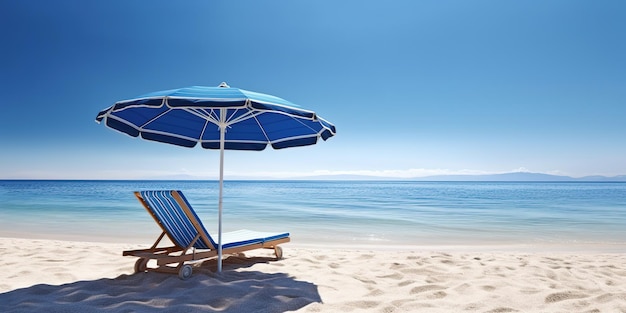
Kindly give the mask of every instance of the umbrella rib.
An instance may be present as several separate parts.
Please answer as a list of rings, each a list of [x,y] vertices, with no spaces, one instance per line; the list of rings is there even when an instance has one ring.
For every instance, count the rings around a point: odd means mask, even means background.
[[[194,115],[203,119],[208,122],[210,122],[216,125],[219,125],[219,118],[215,115],[213,110],[210,110],[210,112],[207,112],[203,109],[191,108],[189,108],[184,110]],[[204,127],[206,128],[206,123]]]
[[[231,120],[232,119],[228,119],[227,122],[228,125],[235,124],[245,120],[247,120],[251,118],[257,118],[255,117],[263,113],[262,112],[254,111],[248,111],[243,114]],[[233,116],[234,114],[236,112],[233,112]]]
[[[111,114],[107,114],[109,115],[105,115],[105,117],[108,121],[108,119],[112,119],[131,127],[136,130],[139,131],[141,130],[133,123],[127,121],[127,120]],[[111,128],[117,131],[123,132],[116,128]]]
[[[209,121],[208,119],[205,119],[205,122],[199,137],[197,139],[198,142],[202,142],[202,138],[203,138],[208,125]]]
[[[253,116],[254,119],[257,124],[262,132],[264,137],[266,138],[266,142],[270,143],[272,142],[266,132],[264,128],[261,124],[259,120],[257,118],[258,113],[257,115]]]
[[[197,140],[199,139],[186,136],[175,134],[174,134],[170,132],[166,132],[154,130],[143,130],[140,132],[145,133],[149,133],[167,136],[167,137],[171,137],[176,138],[183,139],[191,141],[199,141]]]
[[[297,136],[281,138],[273,141],[267,141],[272,144],[273,144],[282,142],[292,140],[307,138],[317,137],[320,135],[317,133],[313,134],[310,134]]]
[[[303,123],[301,119],[295,119],[296,121],[304,126],[309,129],[315,132],[315,129],[311,127],[310,126]]]
[[[207,112],[203,109],[193,108],[184,108],[184,110],[194,115],[203,119],[211,122],[215,124],[219,123],[218,119],[214,116],[212,114],[213,110],[210,111],[212,112]]]
[[[146,126],[154,121],[168,113],[172,110],[172,108],[168,108],[167,110],[154,117],[140,126],[138,128],[139,131],[143,131],[145,126]]]

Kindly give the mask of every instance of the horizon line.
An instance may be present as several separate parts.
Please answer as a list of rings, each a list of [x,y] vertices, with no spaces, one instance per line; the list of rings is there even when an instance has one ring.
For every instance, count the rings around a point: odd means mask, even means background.
[[[225,181],[425,181],[441,182],[450,181],[485,182],[489,181],[494,182],[557,182],[561,181],[566,182],[626,182],[626,175],[616,175],[612,176],[598,175],[590,175],[578,177],[532,172],[505,172],[507,173],[487,174],[447,174],[424,176],[402,177],[370,175],[360,174],[329,174],[294,176],[288,177],[254,176],[230,175],[224,178]],[[124,178],[74,178],[68,177],[62,178],[58,177],[54,178],[0,178],[0,180],[9,181],[26,181],[31,180],[35,181],[39,180],[44,181],[101,181],[219,181],[219,178],[196,176],[184,174],[178,175],[166,175],[146,177]]]

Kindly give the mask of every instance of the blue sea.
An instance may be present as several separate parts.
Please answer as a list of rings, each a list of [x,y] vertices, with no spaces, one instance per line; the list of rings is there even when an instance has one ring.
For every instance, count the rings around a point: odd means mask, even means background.
[[[544,244],[567,245],[576,244],[625,247],[626,241],[626,182],[426,182],[404,181],[226,181],[224,185],[223,212],[224,232],[244,228],[262,231],[290,231],[293,243],[352,246],[379,245],[392,246],[453,245],[537,245]],[[152,243],[161,231],[131,192],[139,190],[174,189],[182,190],[210,232],[216,233],[217,227],[218,181],[51,181],[12,180],[0,182],[0,236],[133,243]]]

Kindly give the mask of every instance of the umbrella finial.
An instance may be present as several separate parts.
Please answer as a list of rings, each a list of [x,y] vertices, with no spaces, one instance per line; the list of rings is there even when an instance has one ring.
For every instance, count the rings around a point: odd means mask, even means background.
[[[218,87],[225,88],[230,88],[230,87],[226,82],[222,82]]]

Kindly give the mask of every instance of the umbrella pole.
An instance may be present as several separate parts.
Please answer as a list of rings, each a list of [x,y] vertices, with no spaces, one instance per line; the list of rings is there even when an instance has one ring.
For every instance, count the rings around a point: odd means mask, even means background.
[[[221,123],[220,127],[220,162],[219,185],[219,189],[218,212],[218,260],[217,269],[218,273],[222,273],[222,209],[223,187],[223,179],[224,157],[225,135],[225,123]],[[225,118],[226,112],[223,108],[221,114],[222,121]]]

